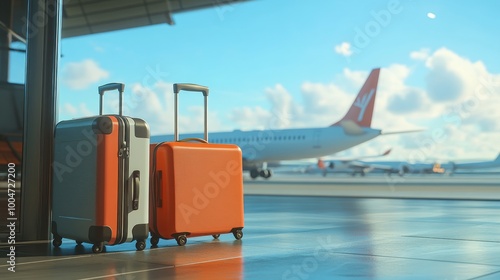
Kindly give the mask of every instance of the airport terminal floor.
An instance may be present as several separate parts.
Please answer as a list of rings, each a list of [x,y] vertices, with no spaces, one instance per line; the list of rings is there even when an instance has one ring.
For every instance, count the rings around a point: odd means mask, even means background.
[[[277,179],[269,181],[244,182],[247,194],[264,185],[275,192],[271,195],[245,194],[245,225],[243,240],[236,241],[231,234],[222,235],[218,241],[208,237],[189,238],[186,246],[179,247],[174,240],[161,240],[157,248],[150,248],[149,241],[146,250],[137,252],[133,243],[106,247],[106,253],[93,254],[90,245],[77,246],[74,241],[64,239],[61,248],[55,249],[47,242],[16,245],[16,273],[8,272],[6,261],[7,248],[3,245],[0,250],[0,279],[291,279],[500,279],[500,203],[496,200],[481,200],[455,199],[351,197],[325,194],[312,196],[296,195],[293,191],[287,194],[290,185],[283,184]],[[315,183],[314,188],[334,186],[333,179],[324,179],[325,184]],[[351,185],[351,190],[356,191],[357,185]]]

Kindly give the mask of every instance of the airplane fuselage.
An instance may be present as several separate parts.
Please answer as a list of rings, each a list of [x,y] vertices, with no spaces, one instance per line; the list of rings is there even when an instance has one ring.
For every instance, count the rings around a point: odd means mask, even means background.
[[[376,137],[380,134],[380,130],[368,128],[363,128],[363,133],[356,135],[350,135],[346,134],[341,126],[331,126],[323,128],[289,129],[277,130],[264,130],[221,132],[209,134],[209,142],[214,143],[229,143],[238,145],[242,149],[243,158],[246,163],[257,163],[320,157],[338,152],[360,144]],[[156,143],[164,141],[173,141],[173,135],[160,135],[151,137],[151,142]],[[202,138],[204,134],[181,134],[180,139],[193,137],[198,138]]]

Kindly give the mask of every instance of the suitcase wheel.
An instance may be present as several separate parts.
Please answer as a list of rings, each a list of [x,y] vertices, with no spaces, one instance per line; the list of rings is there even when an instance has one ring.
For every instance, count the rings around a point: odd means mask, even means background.
[[[57,248],[61,246],[62,244],[62,239],[60,238],[54,238],[53,243],[52,241],[53,246]]]
[[[243,237],[243,233],[241,229],[236,229],[232,231],[233,234],[236,239],[239,240]]]
[[[180,236],[176,236],[175,238],[177,242],[177,243],[179,246],[183,246],[187,243],[187,239],[186,235],[178,235]]]
[[[145,249],[146,245],[145,241],[141,240],[136,242],[136,247],[137,251],[141,251]]]
[[[92,247],[92,252],[95,253],[101,253],[104,249],[104,244],[102,243],[97,243],[99,244],[94,244]]]
[[[220,236],[220,234],[215,234],[211,236],[215,239],[218,239]]]
[[[151,245],[153,246],[157,246],[159,242],[159,237],[154,235],[153,234],[150,240]]]

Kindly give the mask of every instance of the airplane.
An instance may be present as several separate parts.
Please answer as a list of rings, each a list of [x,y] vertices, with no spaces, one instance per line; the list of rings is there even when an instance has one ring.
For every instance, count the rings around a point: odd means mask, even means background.
[[[321,172],[324,177],[326,176],[329,171],[332,172],[339,170],[352,170],[351,176],[355,176],[358,172],[361,176],[365,176],[366,173],[377,169],[383,170],[387,170],[392,167],[387,166],[379,165],[368,162],[361,161],[361,159],[380,157],[390,154],[391,148],[383,153],[378,155],[360,157],[353,159],[343,159],[329,160],[325,161],[319,158],[316,166]],[[307,172],[312,174],[314,172],[314,168],[310,168]]]
[[[329,172],[333,173],[336,172],[346,172],[350,169],[352,177],[359,173],[361,177],[364,176],[368,173],[374,171],[379,171],[388,175],[395,174],[402,176],[406,174],[444,174],[446,169],[439,163],[415,163],[411,164],[407,162],[399,161],[364,161],[354,160],[342,161],[344,160],[336,161],[331,161],[326,165],[320,160],[318,160],[317,169],[321,170],[323,177]],[[310,168],[305,172],[312,173],[316,172],[315,168]]]
[[[446,164],[442,164],[443,167],[447,170],[448,174],[452,174],[457,170],[474,170],[481,169],[496,168],[500,167],[500,152],[495,159],[491,161],[479,161],[475,162],[457,163],[451,161]]]
[[[380,68],[375,68],[371,72],[345,116],[341,119],[329,126],[316,128],[255,130],[247,131],[235,130],[231,132],[220,132],[210,133],[210,143],[229,143],[238,145],[242,149],[243,169],[250,171],[250,177],[255,180],[257,177],[270,178],[272,174],[267,165],[268,162],[274,162],[312,158],[317,158],[339,152],[373,139],[380,135],[411,132],[416,131],[407,131],[383,133],[380,129],[371,128],[372,117],[375,101]],[[151,136],[151,143],[157,143],[165,141],[173,141],[173,135]],[[180,138],[200,138],[203,134],[183,134]]]
[[[480,161],[472,162],[456,163],[452,161],[445,163],[433,162],[435,163],[415,163],[411,164],[406,162],[374,162],[370,164],[381,166],[385,166],[386,170],[386,173],[397,173],[401,175],[410,173],[417,174],[446,174],[451,175],[457,170],[476,170],[494,168],[500,168],[500,152],[495,159],[490,161]]]

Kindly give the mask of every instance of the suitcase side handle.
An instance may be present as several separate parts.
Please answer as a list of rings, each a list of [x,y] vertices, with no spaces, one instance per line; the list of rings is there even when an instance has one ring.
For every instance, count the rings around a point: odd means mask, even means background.
[[[209,91],[208,87],[195,84],[179,83],[173,84],[174,94],[174,141],[179,141],[178,124],[178,98],[177,96],[179,92],[183,90],[186,91],[202,92],[204,96],[204,140],[208,142],[208,97]]]
[[[99,111],[99,115],[102,115],[103,105],[103,96],[106,91],[118,90],[119,92],[119,115],[122,115],[122,105],[123,93],[125,86],[123,83],[109,83],[98,87],[98,89],[100,97]]]
[[[133,180],[133,188],[132,193],[133,191],[132,204],[132,210],[138,210],[139,208],[139,203],[140,183],[140,171],[136,171],[138,170],[134,171],[132,176]]]

